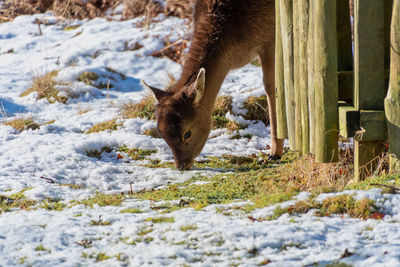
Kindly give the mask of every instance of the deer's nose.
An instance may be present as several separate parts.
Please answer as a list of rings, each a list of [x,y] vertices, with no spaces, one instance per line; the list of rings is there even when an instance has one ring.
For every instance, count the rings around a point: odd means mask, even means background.
[[[185,163],[183,162],[181,163],[177,163],[177,166],[176,164],[177,169],[181,171],[185,170]]]

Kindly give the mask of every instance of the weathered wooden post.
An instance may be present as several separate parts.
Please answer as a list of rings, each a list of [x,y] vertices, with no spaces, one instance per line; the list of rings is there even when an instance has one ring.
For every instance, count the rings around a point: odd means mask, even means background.
[[[301,42],[299,32],[301,15],[299,12],[299,4],[300,0],[293,0],[293,49],[294,63],[293,61],[294,67],[294,84],[295,106],[295,145],[296,151],[301,152],[302,148],[302,126],[301,105],[301,96],[300,73],[300,50]]]
[[[280,9],[280,0],[275,1],[276,26],[275,33],[276,31],[275,46],[275,79],[276,97],[277,131],[277,137],[280,139],[285,139],[288,137],[287,131],[286,108],[285,102],[284,81],[284,72],[283,55],[281,26]]]
[[[311,0],[309,3],[309,16],[308,39],[307,45],[308,61],[308,98],[309,120],[309,135],[310,149],[310,153],[315,154],[315,101],[314,78],[314,69],[315,65],[314,54],[314,37],[315,29],[314,10],[315,2]]]
[[[295,110],[294,87],[294,80],[293,57],[293,0],[280,0],[280,7],[281,27],[284,67],[284,81],[286,104],[287,126],[289,141],[289,146],[291,150],[296,150],[295,141]]]
[[[355,0],[354,5],[354,87],[355,92],[354,101],[354,108],[359,111],[359,115],[360,129],[359,134],[355,136],[354,147],[354,164],[355,180],[357,181],[372,174],[376,167],[383,148],[381,140],[385,140],[386,127],[383,110],[385,93],[384,86],[384,1],[368,0]]]
[[[315,86],[315,116],[316,130],[315,135],[316,145],[315,149],[316,151],[315,156],[317,162],[334,162],[338,160],[338,88],[337,65],[337,43],[336,20],[336,1],[330,0],[320,0],[314,2],[315,8],[314,24],[319,26],[315,28],[314,42],[315,70],[314,68]]]
[[[298,51],[299,61],[299,71],[298,76],[299,82],[298,82],[300,93],[301,116],[302,134],[302,143],[301,150],[303,155],[309,154],[310,150],[309,123],[308,100],[308,49],[307,45],[308,41],[309,14],[309,0],[297,0],[298,9],[297,7],[298,19],[298,38],[299,46]]]
[[[399,170],[400,168],[400,0],[394,0],[391,29],[390,54],[390,76],[389,89],[385,101],[385,111],[389,142],[389,148],[391,155],[391,165],[392,169]]]

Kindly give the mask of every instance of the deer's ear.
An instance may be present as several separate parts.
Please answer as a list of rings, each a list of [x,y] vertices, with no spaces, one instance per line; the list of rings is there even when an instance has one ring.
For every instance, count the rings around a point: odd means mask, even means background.
[[[205,69],[203,68],[201,68],[194,84],[194,88],[195,98],[193,103],[196,105],[199,103],[203,96],[205,88]]]
[[[160,89],[150,86],[145,82],[142,79],[141,81],[142,85],[148,90],[155,100],[157,104],[158,103],[160,99],[168,94],[168,93]]]

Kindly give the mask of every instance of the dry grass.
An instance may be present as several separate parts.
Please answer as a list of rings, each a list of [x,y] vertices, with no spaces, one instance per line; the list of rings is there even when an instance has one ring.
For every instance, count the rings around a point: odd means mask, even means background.
[[[102,17],[106,16],[106,11],[114,8],[123,2],[124,8],[122,15],[123,19],[130,19],[139,16],[146,16],[146,24],[151,23],[151,19],[162,13],[171,16],[177,16],[183,18],[192,18],[194,0],[183,1],[179,0],[167,0],[165,8],[156,0],[69,0],[3,0],[3,9],[0,9],[0,22],[10,21],[18,15],[29,14],[43,13],[47,11],[53,11],[56,15],[64,17],[68,19],[81,19],[98,17]]]
[[[353,155],[352,151],[350,148],[340,151],[339,162],[335,163],[317,163],[311,155],[301,158],[291,163],[281,166],[279,170],[280,175],[299,184],[299,189],[303,191],[310,191],[316,188],[322,188],[326,191],[340,191],[346,186],[353,177],[354,174],[353,169]]]
[[[83,106],[78,105],[78,109],[77,114],[80,115],[87,113],[92,110],[92,109],[88,107],[86,108],[81,107]]]
[[[36,123],[33,119],[32,117],[22,117],[18,118],[15,118],[11,120],[5,122],[4,125],[7,125],[12,127],[19,132],[23,132],[23,131],[31,129],[31,130],[35,130],[40,128],[40,124]]]
[[[244,117],[245,119],[250,120],[258,120],[262,121],[267,125],[269,124],[268,111],[267,99],[266,96],[257,97],[251,96],[253,97],[250,97],[245,101],[244,106],[248,111]]]
[[[96,87],[97,87],[94,81],[96,81],[99,77],[96,73],[88,71],[85,71],[78,76],[77,80],[83,82],[88,85],[90,85]]]
[[[154,120],[156,119],[155,112],[155,105],[154,98],[150,95],[144,98],[138,103],[134,103],[130,102],[123,104],[120,108],[120,112],[124,118],[128,119],[133,118],[144,118],[150,120]]]
[[[87,131],[86,130],[86,134],[89,134],[104,131],[108,130],[111,131],[117,130],[118,127],[123,125],[121,123],[117,123],[117,119],[114,119],[99,123],[98,123],[94,125]]]
[[[106,11],[111,8],[114,8],[120,4],[122,0],[90,0],[86,1],[82,0],[67,0],[69,1],[61,0],[5,0],[3,8],[0,14],[1,16],[11,20],[19,15],[26,14],[31,14],[42,13],[51,10],[57,15],[70,19],[71,18],[83,19],[86,18],[92,18],[100,16],[104,16]]]
[[[229,123],[229,121],[226,117],[227,112],[232,112],[232,97],[230,96],[224,95],[222,96],[218,96],[215,103],[214,110],[212,115],[213,121],[213,128],[215,129],[222,128],[226,128]]]
[[[155,138],[161,138],[161,137],[157,129],[158,128],[151,128],[146,130],[142,133],[145,135]]]
[[[169,37],[166,37],[164,41],[164,47],[161,49],[152,53],[151,56],[158,57],[167,57],[172,60],[180,64],[184,64],[186,54],[184,53],[186,48],[188,47],[188,43],[189,41],[185,39],[180,39],[171,43]]]
[[[57,76],[59,71],[53,71],[45,74],[41,76],[34,78],[32,86],[27,90],[20,95],[22,97],[26,96],[33,92],[38,92],[37,99],[45,98],[51,103],[60,102],[65,104],[70,96],[67,91],[61,91],[55,87],[59,84],[53,79]]]
[[[141,16],[146,16],[146,21],[145,23],[147,27],[151,21],[151,17],[152,18],[156,17],[159,14],[164,12],[164,10],[162,6],[158,1],[152,0],[123,0],[123,5],[124,3],[125,8],[122,15],[123,15],[124,19],[126,19]]]
[[[165,13],[169,16],[176,16],[182,18],[191,18],[193,13],[193,8],[195,1],[196,0],[188,0],[184,1],[180,0],[167,0],[166,3]]]
[[[306,213],[311,210],[316,210],[315,213],[316,216],[325,216],[329,217],[335,215],[342,215],[346,214],[353,218],[357,218],[366,220],[371,218],[376,219],[382,219],[385,215],[385,214],[377,212],[377,208],[375,205],[374,201],[365,198],[361,200],[355,200],[352,195],[337,195],[339,196],[329,197],[325,199],[321,202],[317,202],[312,198],[303,201],[299,201],[292,205],[286,208],[277,207],[273,215],[267,218],[267,220],[275,219],[285,213],[292,214],[302,214]]]

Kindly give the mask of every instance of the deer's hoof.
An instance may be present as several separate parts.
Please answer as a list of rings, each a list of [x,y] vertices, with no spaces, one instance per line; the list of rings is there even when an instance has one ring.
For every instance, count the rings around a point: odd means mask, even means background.
[[[280,160],[281,158],[281,156],[276,155],[272,155],[268,157],[268,160],[273,161]]]

